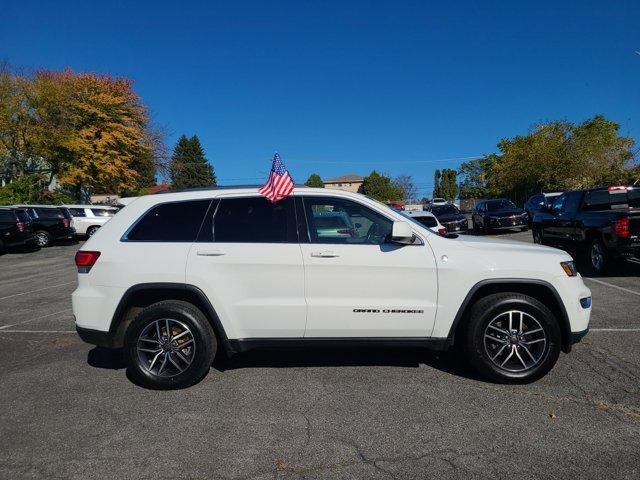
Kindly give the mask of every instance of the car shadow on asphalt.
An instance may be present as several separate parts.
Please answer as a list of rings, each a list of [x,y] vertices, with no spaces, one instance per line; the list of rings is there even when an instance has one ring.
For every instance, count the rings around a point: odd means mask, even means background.
[[[290,368],[313,367],[346,367],[371,366],[409,368],[418,368],[421,364],[452,375],[466,378],[479,379],[475,371],[469,367],[463,356],[454,350],[441,352],[417,348],[388,348],[359,347],[345,348],[314,347],[306,349],[286,349],[282,350],[264,349],[258,349],[235,354],[231,356],[219,355],[214,362],[213,366],[216,370],[221,371],[249,368]]]
[[[481,378],[469,366],[463,356],[455,350],[440,352],[417,348],[375,348],[371,347],[341,348],[316,347],[309,349],[286,349],[282,350],[266,349],[259,349],[228,355],[222,352],[216,356],[212,367],[219,372],[251,368],[281,368],[377,366],[382,367],[415,368],[424,365],[455,376],[477,380]],[[87,362],[92,368],[117,370],[126,368],[122,349],[111,349],[100,347],[95,347],[88,352]]]

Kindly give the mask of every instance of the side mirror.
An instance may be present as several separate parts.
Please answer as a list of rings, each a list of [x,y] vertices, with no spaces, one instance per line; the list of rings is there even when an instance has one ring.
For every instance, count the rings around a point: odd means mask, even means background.
[[[406,222],[402,221],[394,221],[392,227],[391,238],[389,239],[393,242],[403,244],[413,244],[415,236],[414,235],[410,225]]]

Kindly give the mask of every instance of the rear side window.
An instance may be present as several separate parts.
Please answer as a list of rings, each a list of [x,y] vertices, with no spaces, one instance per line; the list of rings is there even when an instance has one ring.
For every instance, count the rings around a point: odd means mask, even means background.
[[[155,206],[141,217],[126,235],[126,241],[178,242],[193,242],[196,238],[201,225],[210,203],[210,200],[191,201],[164,203]]]
[[[108,209],[104,209],[92,208],[91,210],[94,215],[100,217],[111,217],[116,213],[112,210]]]
[[[0,223],[15,223],[16,219],[13,212],[8,210],[0,210]]]
[[[65,218],[62,210],[57,208],[35,208],[34,210],[39,218],[49,218],[47,219],[56,218],[61,218],[59,219]]]
[[[85,210],[82,208],[69,208],[69,210],[72,216],[75,217],[85,217],[86,215]]]
[[[437,221],[435,218],[426,216],[423,216],[419,217],[411,217],[415,220],[421,224],[429,228],[432,228],[437,226]]]
[[[631,188],[626,190],[622,189],[618,190],[599,190],[586,192],[583,209],[586,210],[604,210],[626,208],[636,208],[640,207],[640,189]]]
[[[297,231],[294,207],[294,199],[290,197],[273,204],[263,197],[247,197],[245,198],[222,199],[216,210],[211,234],[204,232],[205,236],[201,236],[202,241],[208,241],[236,243],[297,243]]]

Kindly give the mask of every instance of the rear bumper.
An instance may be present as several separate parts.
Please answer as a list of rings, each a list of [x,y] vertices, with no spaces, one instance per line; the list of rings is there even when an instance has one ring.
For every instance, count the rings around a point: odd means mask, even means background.
[[[34,244],[36,239],[34,234],[29,234],[19,239],[15,239],[11,242],[5,242],[5,246],[10,247],[15,247]]]
[[[76,326],[76,330],[81,339],[86,343],[102,347],[109,348],[116,348],[115,341],[115,336],[112,332],[108,332],[91,329],[84,328]]]
[[[71,227],[66,229],[58,231],[57,231],[52,235],[54,240],[71,240],[75,239],[75,235],[76,231],[75,228]]]

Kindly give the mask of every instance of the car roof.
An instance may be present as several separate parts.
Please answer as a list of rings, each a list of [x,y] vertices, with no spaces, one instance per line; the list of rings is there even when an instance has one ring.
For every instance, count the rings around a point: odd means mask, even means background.
[[[65,206],[59,205],[40,205],[36,204],[32,205],[28,204],[16,204],[18,205],[13,205],[13,207],[18,208],[48,208],[53,209],[66,208]]]
[[[112,206],[108,205],[92,205],[72,204],[66,204],[61,206],[68,208],[90,208],[88,209],[95,208],[112,209],[117,210],[117,207]]]

